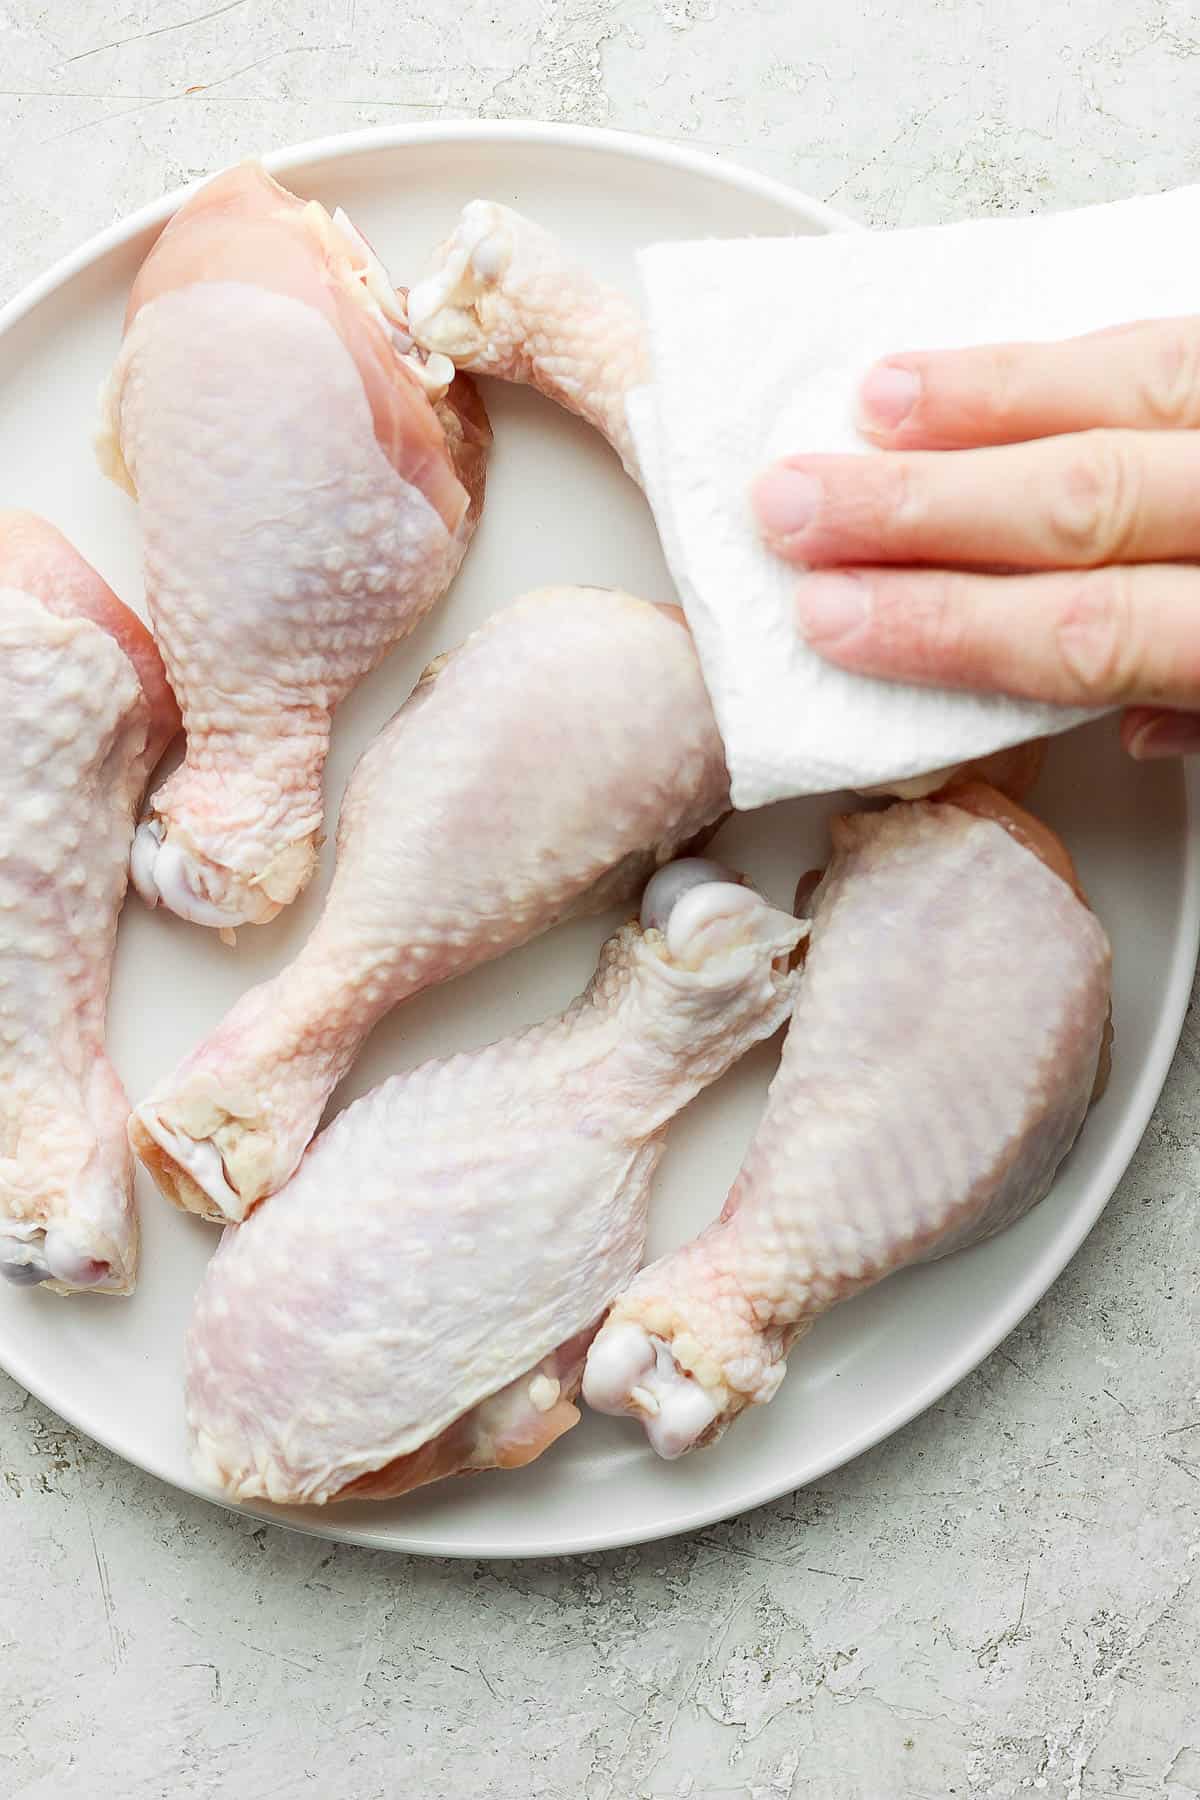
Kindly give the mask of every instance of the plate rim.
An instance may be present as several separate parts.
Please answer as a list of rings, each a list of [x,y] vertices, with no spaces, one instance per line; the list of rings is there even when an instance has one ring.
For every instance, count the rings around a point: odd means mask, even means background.
[[[828,233],[864,229],[857,220],[776,178],[683,145],[604,127],[558,125],[552,122],[466,120],[377,126],[347,133],[329,134],[267,152],[258,159],[274,175],[317,162],[342,160],[361,153],[405,147],[423,142],[459,143],[488,138],[508,143],[589,149],[722,180],[745,193],[777,203]],[[89,266],[151,228],[164,225],[185,200],[221,171],[217,168],[177,187],[101,228],[26,284],[0,308],[0,336]]]
[[[234,1515],[272,1524],[308,1536],[388,1553],[470,1560],[521,1560],[586,1554],[657,1542],[740,1516],[845,1466],[910,1423],[984,1361],[1058,1280],[1109,1202],[1146,1131],[1172,1064],[1189,1002],[1200,944],[1200,768],[1184,763],[1181,772],[1183,878],[1174,951],[1164,983],[1164,1003],[1122,1122],[1107,1147],[1084,1206],[1074,1208],[1045,1251],[976,1334],[933,1376],[841,1447],[823,1456],[800,1477],[774,1475],[740,1495],[735,1505],[703,1503],[657,1523],[565,1538],[537,1547],[495,1539],[487,1549],[453,1535],[409,1539],[401,1529],[385,1540],[322,1513],[311,1517],[266,1504],[236,1503],[165,1470],[158,1459],[133,1454],[43,1391],[37,1375],[5,1350],[0,1367],[74,1429],[176,1493],[187,1494]],[[467,120],[379,126],[349,133],[325,135],[264,154],[262,161],[274,173],[422,144],[486,142],[585,149],[704,177],[769,201],[825,233],[863,229],[846,215],[775,178],[687,146],[605,128],[561,125],[550,122]],[[98,231],[19,290],[0,310],[0,337],[86,270],[169,218],[186,196],[212,178],[210,173],[165,194]]]
[[[733,1511],[724,1505],[702,1505],[651,1528],[616,1529],[598,1536],[589,1534],[536,1549],[526,1547],[483,1550],[449,1537],[387,1543],[351,1526],[340,1528],[336,1540],[375,1551],[477,1561],[546,1559],[618,1550],[671,1539],[744,1514],[800,1489],[849,1464],[911,1423],[985,1361],[1059,1280],[1109,1204],[1146,1131],[1171,1068],[1190,1001],[1200,947],[1200,768],[1185,761],[1182,766],[1183,872],[1175,948],[1164,985],[1165,1004],[1120,1129],[1114,1134],[1094,1180],[1087,1205],[1078,1207],[1063,1222],[1050,1247],[1009,1294],[1005,1303],[954,1360],[845,1445],[822,1458],[799,1480],[773,1478],[741,1497]],[[232,1503],[199,1488],[185,1489],[230,1511],[328,1541],[324,1520],[293,1516],[290,1509]],[[158,1479],[178,1490],[175,1479],[153,1470]]]

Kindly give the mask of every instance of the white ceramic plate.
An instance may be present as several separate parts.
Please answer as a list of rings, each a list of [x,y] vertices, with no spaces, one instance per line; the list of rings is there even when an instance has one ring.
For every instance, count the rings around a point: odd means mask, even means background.
[[[787,1382],[771,1408],[742,1420],[721,1446],[669,1466],[653,1458],[634,1425],[591,1416],[530,1470],[442,1484],[397,1503],[317,1509],[246,1509],[309,1531],[384,1548],[442,1554],[517,1556],[599,1548],[663,1536],[730,1515],[814,1479],[884,1437],[940,1396],[1001,1341],[1056,1277],[1099,1214],[1138,1143],[1168,1067],[1189,993],[1200,927],[1196,801],[1177,765],[1137,769],[1119,753],[1111,728],[1093,727],[1056,744],[1036,802],[1067,839],[1116,946],[1116,1056],[1112,1083],[1049,1199],[1012,1232],[944,1264],[898,1277],[823,1321],[793,1356]],[[775,183],[706,158],[632,138],[541,125],[406,128],[308,146],[275,159],[273,167],[300,192],[348,208],[399,280],[409,279],[467,199],[483,194],[526,210],[576,243],[599,272],[631,286],[633,250],[657,237],[834,230],[846,221]],[[424,663],[522,590],[551,581],[620,585],[656,600],[673,596],[645,505],[604,447],[583,428],[529,394],[488,386],[496,443],[484,521],[458,584],[430,621],[367,682],[339,716],[329,774],[331,814],[358,752],[405,697]],[[173,196],[90,243],[0,314],[0,462],[4,504],[32,506],[60,524],[127,600],[141,593],[135,508],[94,468],[89,443],[94,397],[117,345],[125,296],[138,264],[179,197]],[[181,1338],[192,1294],[214,1240],[210,1228],[167,1207],[143,1178],[144,1278],[133,1302],[65,1301],[34,1291],[0,1292],[0,1363],[69,1421],[150,1472],[196,1493],[180,1416]],[[278,969],[312,925],[321,884],[271,928],[243,931],[237,950],[132,900],[122,923],[110,1034],[117,1064],[135,1098],[212,1027],[243,988]],[[613,919],[583,921],[402,1009],[380,1030],[337,1100],[340,1104],[401,1066],[488,1040],[562,1007],[585,983]],[[765,1048],[678,1121],[657,1188],[651,1252],[673,1245],[717,1212],[753,1128],[775,1053]],[[732,821],[717,848],[786,905],[798,873],[821,859],[828,802],[801,802]]]

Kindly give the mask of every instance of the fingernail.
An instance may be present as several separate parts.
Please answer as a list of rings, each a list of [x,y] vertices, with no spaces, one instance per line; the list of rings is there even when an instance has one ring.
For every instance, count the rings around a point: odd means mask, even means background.
[[[867,583],[863,578],[851,575],[822,573],[806,576],[800,583],[796,592],[795,610],[799,631],[806,641],[816,644],[833,641],[846,636],[866,623],[870,608],[870,597]]]
[[[821,497],[821,484],[811,475],[785,465],[777,465],[760,478],[754,489],[754,504],[761,530],[768,539],[782,539],[791,537],[805,530],[815,517]]]
[[[1152,720],[1138,730],[1129,741],[1129,754],[1138,760],[1148,760],[1200,753],[1200,715],[1182,714],[1166,715]]]
[[[913,370],[890,363],[880,363],[869,371],[860,388],[859,401],[861,421],[869,428],[891,431],[899,427],[911,412],[921,392],[920,378]]]

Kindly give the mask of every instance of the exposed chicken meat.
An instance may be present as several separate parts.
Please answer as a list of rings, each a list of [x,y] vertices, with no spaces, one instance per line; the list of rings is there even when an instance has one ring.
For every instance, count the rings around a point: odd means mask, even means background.
[[[222,927],[269,920],[301,890],[313,871],[322,822],[322,776],[334,708],[443,592],[462,558],[482,501],[488,422],[471,384],[440,357],[425,358],[407,335],[403,303],[368,246],[348,222],[294,197],[252,163],[218,177],[189,200],[162,233],[133,286],[122,347],[107,395],[101,461],[139,499],[149,614],[187,729],[187,759],[157,793],[137,837],[132,875],[144,897],[198,923]]]

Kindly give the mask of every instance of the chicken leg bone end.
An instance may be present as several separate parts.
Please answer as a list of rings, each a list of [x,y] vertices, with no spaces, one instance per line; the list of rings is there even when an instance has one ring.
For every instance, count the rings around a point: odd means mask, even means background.
[[[592,1410],[615,1415],[632,1414],[640,1416],[651,1447],[664,1461],[677,1459],[704,1437],[720,1414],[721,1404],[680,1365],[667,1344],[635,1323],[622,1320],[600,1334],[587,1360],[582,1395]]]
[[[130,1137],[133,1150],[151,1171],[162,1191],[182,1210],[191,1211],[215,1223],[241,1220],[247,1209],[245,1200],[230,1186],[221,1154],[211,1138],[195,1139],[184,1130],[170,1125],[152,1102],[143,1102],[130,1118]]]
[[[444,249],[442,266],[410,290],[408,298],[409,327],[415,339],[427,349],[458,361],[476,361],[487,348],[487,332],[480,306],[489,289],[504,276],[511,260],[513,246],[504,211],[493,203],[477,200],[466,206],[456,231]]]
[[[475,200],[465,209],[453,234],[435,253],[435,271],[409,292],[410,329],[415,340],[428,351],[444,353],[472,372],[530,385],[601,432],[621,457],[632,479],[641,479],[626,416],[626,395],[649,379],[647,332],[637,309],[621,291],[596,279],[563,245],[534,222],[499,204]]]
[[[709,883],[732,883],[737,878],[719,862],[699,857],[680,857],[667,864],[652,877],[644,891],[639,921],[645,931],[652,928],[663,930],[678,900],[691,889]]]
[[[220,928],[269,923],[306,885],[316,867],[317,856],[313,837],[288,846],[259,874],[249,878],[214,861],[186,842],[185,834],[176,831],[155,815],[138,825],[132,849],[130,871],[132,882],[143,901],[152,908],[161,904],[176,915],[194,924]]]
[[[42,1286],[62,1296],[80,1292],[98,1292],[126,1296],[134,1291],[134,1268],[121,1266],[118,1261],[96,1258],[72,1233],[68,1220],[29,1230],[11,1221],[0,1227],[0,1278],[14,1287]]]

